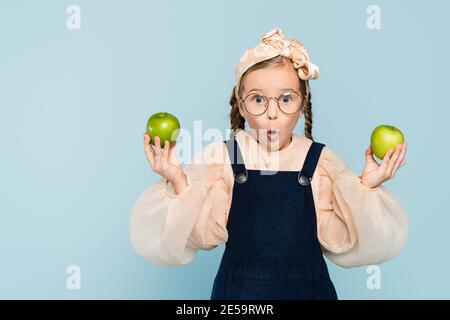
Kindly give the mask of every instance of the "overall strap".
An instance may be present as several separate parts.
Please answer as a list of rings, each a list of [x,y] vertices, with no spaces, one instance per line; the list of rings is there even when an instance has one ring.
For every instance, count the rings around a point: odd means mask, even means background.
[[[313,141],[309,149],[302,168],[298,175],[298,182],[303,186],[308,186],[311,181],[316,167],[322,150],[325,146],[324,144]]]
[[[224,140],[225,145],[226,144],[234,175],[235,181],[238,183],[244,183],[247,179],[248,175],[239,146],[235,138],[228,140]]]

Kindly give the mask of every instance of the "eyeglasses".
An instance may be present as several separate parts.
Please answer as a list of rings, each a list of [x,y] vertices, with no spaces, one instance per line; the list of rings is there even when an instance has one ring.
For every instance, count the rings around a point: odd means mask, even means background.
[[[287,114],[292,114],[297,112],[301,108],[303,100],[303,95],[293,91],[292,92],[282,93],[278,98],[274,97],[267,97],[258,93],[251,93],[244,98],[240,100],[244,105],[245,110],[253,115],[261,115],[267,111],[269,103],[269,100],[273,98],[277,99],[279,109],[283,112]]]

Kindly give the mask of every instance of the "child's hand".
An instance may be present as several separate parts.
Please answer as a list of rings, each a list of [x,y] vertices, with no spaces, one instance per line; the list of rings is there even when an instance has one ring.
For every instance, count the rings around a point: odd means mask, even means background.
[[[361,176],[361,182],[369,188],[373,188],[377,187],[386,181],[392,179],[395,175],[396,171],[406,163],[405,157],[406,153],[406,143],[404,143],[399,145],[398,144],[394,154],[394,149],[389,150],[384,157],[381,166],[377,163],[373,155],[373,151],[370,146],[367,148],[365,153],[366,157],[366,163],[365,167]]]
[[[155,136],[155,146],[150,144],[150,136],[144,132],[144,150],[148,161],[153,171],[154,171],[169,181],[174,185],[178,185],[185,180],[185,175],[176,156],[175,150],[175,146],[171,147],[168,140],[165,143],[164,148],[161,148],[160,142],[160,138],[157,136]]]

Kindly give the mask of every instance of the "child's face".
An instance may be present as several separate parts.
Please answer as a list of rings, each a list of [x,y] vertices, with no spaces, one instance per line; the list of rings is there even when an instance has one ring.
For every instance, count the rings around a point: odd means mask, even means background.
[[[300,79],[292,64],[284,66],[255,70],[246,75],[243,80],[243,90],[241,94],[242,98],[246,97],[250,92],[257,92],[267,97],[277,97],[274,99],[270,99],[268,108],[265,113],[257,116],[248,113],[245,109],[243,103],[240,103],[240,113],[246,120],[259,142],[266,146],[268,150],[274,151],[283,149],[290,143],[293,130],[302,114],[302,108],[295,113],[291,114],[283,113],[278,107],[276,99],[286,91],[282,89],[291,89],[300,94]],[[278,134],[271,135],[266,132],[272,129],[278,130]],[[252,89],[262,89],[255,91]]]

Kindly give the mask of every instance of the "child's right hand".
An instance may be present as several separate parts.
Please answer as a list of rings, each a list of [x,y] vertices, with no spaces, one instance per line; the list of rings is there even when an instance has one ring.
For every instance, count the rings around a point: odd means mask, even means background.
[[[175,146],[170,147],[169,141],[165,142],[164,148],[161,148],[160,142],[160,138],[157,136],[155,136],[155,146],[150,144],[150,136],[146,133],[144,133],[144,150],[148,161],[153,171],[154,171],[172,183],[176,191],[180,191],[178,187],[182,189],[186,181],[186,177],[184,172],[177,158],[175,151]]]

